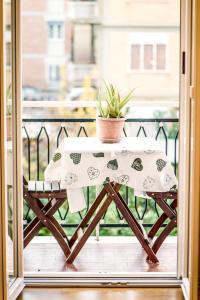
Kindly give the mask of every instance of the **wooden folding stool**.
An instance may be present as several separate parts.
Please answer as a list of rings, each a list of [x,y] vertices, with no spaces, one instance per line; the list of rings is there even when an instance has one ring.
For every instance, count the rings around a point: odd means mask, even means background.
[[[156,253],[159,249],[168,235],[170,234],[173,229],[177,227],[177,214],[176,210],[177,206],[177,191],[171,191],[167,192],[163,192],[165,193],[157,192],[147,192],[147,195],[154,199],[155,201],[163,211],[162,215],[160,216],[149,232],[148,235],[149,240],[153,240],[153,239],[158,231],[169,217],[170,221],[166,226],[165,226],[163,230],[153,243],[152,248],[153,252]],[[173,200],[170,205],[169,205],[166,200],[169,199],[173,199]]]
[[[61,190],[59,182],[51,182],[53,183],[42,181],[31,181],[27,182],[24,177],[23,194],[24,198],[31,209],[32,209],[36,216],[27,226],[24,231],[24,247],[26,247],[43,226],[49,229],[49,230],[55,238],[62,249],[67,258],[70,253],[70,249],[68,243],[68,239],[66,234],[61,226],[54,217],[55,212],[59,209],[66,200],[67,196],[66,190]],[[41,201],[41,199],[48,199],[48,203],[44,205]]]

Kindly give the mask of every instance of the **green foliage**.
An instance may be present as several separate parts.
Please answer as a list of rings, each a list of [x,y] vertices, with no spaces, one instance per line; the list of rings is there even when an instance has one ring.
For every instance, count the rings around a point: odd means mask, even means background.
[[[97,97],[97,107],[99,111],[99,116],[105,118],[119,118],[123,117],[122,111],[123,109],[130,100],[133,99],[133,91],[135,90],[131,90],[126,96],[122,97],[120,94],[118,89],[113,84],[104,82],[104,86],[103,88],[99,88],[99,91]]]

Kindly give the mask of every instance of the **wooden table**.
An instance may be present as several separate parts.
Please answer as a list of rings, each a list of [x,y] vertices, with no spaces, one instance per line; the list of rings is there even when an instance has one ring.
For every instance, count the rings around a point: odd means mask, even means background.
[[[156,254],[166,237],[176,227],[177,219],[176,209],[177,205],[177,194],[176,190],[172,189],[177,182],[173,169],[169,161],[157,142],[151,138],[124,138],[119,144],[103,144],[94,138],[65,138],[61,143],[55,153],[52,160],[46,170],[45,175],[46,180],[57,180],[61,182],[61,187],[66,188],[67,193],[79,189],[84,186],[104,184],[101,191],[81,222],[71,238],[67,242],[70,253],[67,258],[67,263],[72,263],[99,222],[113,201],[137,238],[147,255],[147,261],[154,263],[158,262]],[[148,235],[131,212],[120,193],[120,189],[122,185],[127,185],[146,192],[148,196],[153,198],[163,211],[162,215],[153,226]],[[152,244],[152,240],[167,218],[171,220],[170,221],[158,238]],[[172,199],[171,205],[168,205],[166,199]],[[73,201],[68,195],[68,201],[72,203]]]

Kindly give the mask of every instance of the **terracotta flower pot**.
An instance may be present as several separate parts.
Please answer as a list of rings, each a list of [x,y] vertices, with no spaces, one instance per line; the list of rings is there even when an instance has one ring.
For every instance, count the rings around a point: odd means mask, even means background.
[[[104,118],[98,117],[96,121],[97,123],[97,137],[104,143],[116,143],[120,141],[123,137],[124,135],[123,131],[125,120],[125,118]]]

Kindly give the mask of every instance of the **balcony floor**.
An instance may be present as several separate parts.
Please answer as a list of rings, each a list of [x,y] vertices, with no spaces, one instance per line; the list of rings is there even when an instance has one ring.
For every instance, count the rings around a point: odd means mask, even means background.
[[[171,272],[176,273],[177,261],[177,237],[168,237],[158,253],[159,264],[155,265],[151,265],[146,262],[146,254],[141,247],[135,237],[100,237],[100,241],[96,241],[95,237],[91,237],[82,249],[73,264],[66,264],[66,259],[53,237],[35,237],[32,242],[28,245],[24,251],[24,268],[25,272],[104,272]]]

